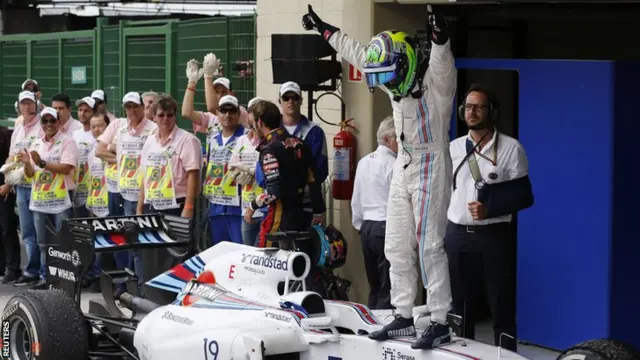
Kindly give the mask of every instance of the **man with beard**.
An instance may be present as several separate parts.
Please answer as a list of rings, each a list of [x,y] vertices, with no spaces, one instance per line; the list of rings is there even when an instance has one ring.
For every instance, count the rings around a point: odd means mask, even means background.
[[[474,339],[475,311],[478,303],[477,284],[484,284],[492,319],[495,345],[499,345],[501,333],[505,333],[514,338],[504,337],[501,346],[516,352],[516,246],[516,241],[511,226],[512,212],[519,210],[496,212],[493,205],[479,197],[479,190],[488,185],[519,179],[528,175],[528,164],[525,152],[518,140],[498,132],[494,125],[499,115],[499,105],[494,96],[480,85],[475,84],[470,87],[459,110],[459,115],[469,129],[469,133],[451,142],[450,151],[455,171],[453,177],[453,191],[447,215],[448,221],[444,242],[449,261],[453,306],[455,312],[463,317],[464,324],[463,337]],[[522,196],[514,192],[505,195],[515,197]],[[497,199],[490,197],[494,204]]]

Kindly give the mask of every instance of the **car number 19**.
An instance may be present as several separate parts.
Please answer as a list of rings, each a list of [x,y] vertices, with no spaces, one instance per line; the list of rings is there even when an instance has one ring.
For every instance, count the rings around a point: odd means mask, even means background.
[[[204,338],[203,341],[204,359],[207,360],[217,360],[217,359],[219,352],[219,347],[217,341]]]

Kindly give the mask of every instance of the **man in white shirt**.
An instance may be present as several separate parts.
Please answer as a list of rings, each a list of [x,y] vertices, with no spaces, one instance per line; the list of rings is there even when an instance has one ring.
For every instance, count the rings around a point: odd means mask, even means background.
[[[384,254],[385,235],[388,197],[393,170],[393,165],[397,156],[398,146],[393,119],[391,115],[383,120],[378,129],[377,134],[378,147],[374,152],[362,158],[358,164],[355,177],[354,191],[351,202],[352,214],[352,224],[360,233],[366,273],[370,288],[368,306],[372,309],[391,309],[389,269],[390,265]]]
[[[88,217],[89,213],[85,205],[88,193],[89,187],[88,155],[95,144],[95,139],[91,133],[90,128],[90,121],[94,114],[95,100],[90,97],[85,97],[75,102],[78,119],[83,127],[72,132],[72,137],[76,144],[78,151],[77,164],[74,173],[74,181],[76,184],[76,189],[73,196],[73,217]]]
[[[469,134],[450,142],[450,150],[454,170],[452,195],[447,215],[448,223],[444,242],[449,261],[454,312],[463,317],[463,337],[474,339],[475,322],[474,311],[478,304],[477,284],[484,283],[491,314],[495,345],[500,344],[500,337],[503,332],[515,338],[503,337],[502,346],[516,352],[516,323],[515,319],[516,303],[516,241],[511,226],[511,214],[489,217],[487,205],[478,200],[478,190],[487,184],[499,183],[528,176],[528,161],[524,150],[518,140],[498,132],[494,126],[499,116],[499,105],[494,96],[480,85],[473,84],[467,93],[458,113],[469,129]]]

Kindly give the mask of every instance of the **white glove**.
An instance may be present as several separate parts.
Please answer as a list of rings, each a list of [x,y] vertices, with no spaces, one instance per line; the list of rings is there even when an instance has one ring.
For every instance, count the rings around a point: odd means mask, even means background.
[[[186,75],[189,81],[189,82],[193,82],[197,83],[202,77],[204,72],[204,69],[198,69],[198,64],[196,60],[192,59],[188,61],[186,69]]]
[[[220,66],[220,61],[213,53],[209,53],[204,57],[203,64],[204,76],[207,77],[212,78],[215,74],[216,76],[217,71]]]
[[[241,185],[244,185],[252,183],[254,181],[254,177],[250,174],[247,172],[241,171],[236,178],[236,182]]]

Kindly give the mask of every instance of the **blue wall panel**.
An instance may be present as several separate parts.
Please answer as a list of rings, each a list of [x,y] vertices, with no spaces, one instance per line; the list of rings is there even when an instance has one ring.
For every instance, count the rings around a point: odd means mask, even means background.
[[[531,180],[534,188],[535,206],[518,214],[518,338],[555,349],[563,349],[583,340],[608,336],[610,332],[610,265],[611,251],[613,171],[614,63],[603,61],[564,61],[457,59],[456,66],[461,69],[517,70],[519,74],[519,138],[528,156]]]

